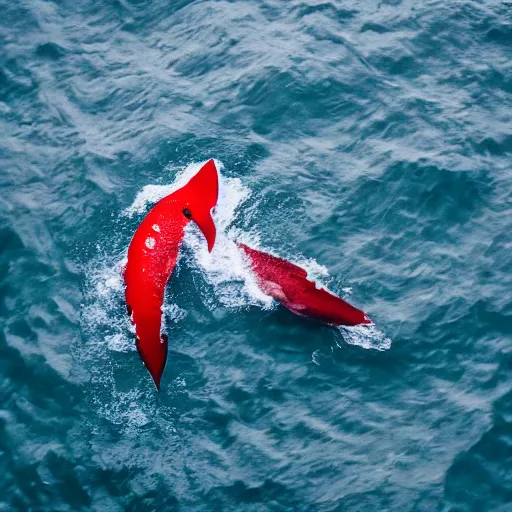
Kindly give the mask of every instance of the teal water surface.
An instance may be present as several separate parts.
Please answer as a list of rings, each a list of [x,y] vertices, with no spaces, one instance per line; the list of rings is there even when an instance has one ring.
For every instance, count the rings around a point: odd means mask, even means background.
[[[512,4],[493,0],[415,1],[142,0],[4,0],[0,6],[0,511],[297,511],[301,512],[404,511],[512,511]],[[216,158],[221,172],[221,195],[216,215],[220,240],[210,257],[198,233],[191,229],[164,302],[170,352],[159,394],[138,358],[125,309],[120,269],[131,235],[154,199],[171,190],[209,158]],[[372,331],[337,330],[292,315],[259,295],[233,244],[239,238],[303,265],[319,281],[367,312],[376,323]]]

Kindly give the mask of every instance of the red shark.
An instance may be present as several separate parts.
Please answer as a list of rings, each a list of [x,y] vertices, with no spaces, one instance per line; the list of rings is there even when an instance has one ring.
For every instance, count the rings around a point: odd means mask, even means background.
[[[214,247],[216,231],[210,210],[217,204],[218,194],[218,174],[213,160],[209,160],[185,186],[159,201],[149,212],[135,232],[128,250],[128,261],[124,270],[125,294],[127,309],[136,332],[136,345],[141,358],[152,377],[157,388],[160,389],[160,381],[166,363],[168,347],[167,335],[161,335],[162,309],[165,286],[175,267],[178,255],[183,239],[185,226],[192,220],[196,223],[206,238],[209,252]]]
[[[256,276],[259,287],[266,294],[274,298],[295,314],[316,319],[331,325],[341,325],[352,326],[360,324],[368,324],[372,323],[366,313],[352,306],[340,298],[323,289],[317,289],[314,282],[307,280],[307,272],[302,268],[283,259],[251,248],[241,243],[237,243],[238,247],[242,249],[248,258],[250,265]]]

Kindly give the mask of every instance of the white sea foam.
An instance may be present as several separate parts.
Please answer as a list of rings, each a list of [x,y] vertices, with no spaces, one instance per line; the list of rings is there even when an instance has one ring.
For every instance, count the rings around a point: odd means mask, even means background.
[[[327,267],[320,264],[310,257],[309,259],[305,259],[299,260],[294,263],[301,267],[305,269],[308,275],[308,279],[317,282],[325,287],[322,283],[325,279],[329,277],[329,273]]]
[[[187,312],[175,304],[169,304],[165,303],[162,308],[165,316],[171,320],[176,323],[187,316]]]
[[[109,350],[116,352],[121,352],[125,353],[130,352],[134,352],[135,348],[133,340],[128,338],[125,333],[119,332],[114,333],[105,337]]]
[[[375,324],[365,324],[354,326],[340,326],[338,328],[345,342],[352,345],[356,345],[365,349],[379,350],[382,351],[390,349],[392,343],[390,338],[386,336],[383,332],[376,328]]]
[[[209,254],[204,238],[195,225],[191,223],[187,229],[184,242],[187,246],[192,248],[192,253],[195,263],[201,270],[205,279],[214,289],[217,299],[224,305],[228,307],[246,307],[252,305],[257,305],[267,309],[273,305],[273,299],[261,292],[241,250],[237,246],[234,240],[251,244],[253,247],[258,245],[259,237],[257,233],[242,233],[237,229],[231,226],[241,205],[250,197],[251,191],[237,178],[228,178],[220,176],[218,203],[213,216],[217,229],[216,243],[213,250]]]
[[[123,264],[121,259],[110,262],[102,255],[91,263],[86,273],[88,280],[84,291],[85,301],[82,311],[82,316],[86,322],[85,329],[98,336],[103,336],[102,341],[114,351],[126,351],[126,346],[133,346],[133,339],[130,344],[127,339],[127,335],[130,331],[131,324],[125,310],[123,302],[123,286],[121,269]],[[122,307],[122,316],[118,313],[120,306]]]

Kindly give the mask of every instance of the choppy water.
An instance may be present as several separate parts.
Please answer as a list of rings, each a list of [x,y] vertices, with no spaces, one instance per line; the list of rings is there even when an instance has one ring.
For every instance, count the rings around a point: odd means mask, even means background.
[[[379,511],[512,511],[512,4],[498,1],[224,1],[0,1],[0,501],[0,511]],[[211,156],[218,160],[222,177],[217,222],[221,232],[214,254],[208,255],[203,239],[191,228],[165,301],[170,350],[161,393],[157,394],[133,347],[118,270],[131,236],[151,201],[171,190]],[[245,240],[303,265],[322,283],[367,311],[376,324],[373,333],[332,329],[291,315],[261,296],[233,246],[233,239]]]

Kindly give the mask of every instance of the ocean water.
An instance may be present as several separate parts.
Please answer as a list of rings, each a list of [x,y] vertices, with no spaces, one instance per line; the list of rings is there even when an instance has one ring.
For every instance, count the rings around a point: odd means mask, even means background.
[[[142,0],[0,0],[0,511],[284,511],[297,512],[414,511],[419,512],[512,511],[512,3],[492,0],[415,1]],[[187,231],[178,266],[167,289],[164,320],[169,336],[169,357],[159,394],[138,357],[124,303],[120,268],[134,230],[152,203],[184,182],[207,159],[216,158],[221,176],[220,200],[215,215],[220,237],[212,254],[193,225]],[[334,329],[293,315],[260,293],[234,244],[237,239],[299,263],[322,284],[369,313],[373,328]]]

